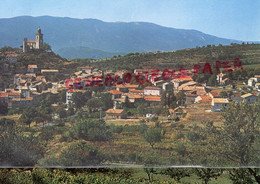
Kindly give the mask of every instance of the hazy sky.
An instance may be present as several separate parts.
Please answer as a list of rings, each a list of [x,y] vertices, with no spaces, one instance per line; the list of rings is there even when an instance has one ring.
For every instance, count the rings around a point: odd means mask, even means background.
[[[155,23],[164,26],[176,28],[191,29],[195,29],[205,33],[225,38],[227,38],[248,41],[260,41],[260,0],[0,0],[0,18],[6,18],[24,15],[39,16],[46,15],[63,17],[82,18],[92,18],[99,19],[104,21],[113,22],[117,21],[128,22],[142,21]]]

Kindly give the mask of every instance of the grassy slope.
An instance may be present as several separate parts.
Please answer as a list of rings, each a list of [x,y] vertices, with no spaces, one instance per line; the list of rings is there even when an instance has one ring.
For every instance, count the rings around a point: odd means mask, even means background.
[[[93,65],[102,69],[108,69],[115,70],[124,69],[128,69],[132,70],[136,68],[156,68],[162,70],[166,68],[180,68],[178,67],[192,68],[194,64],[203,64],[206,62],[214,63],[216,60],[225,61],[232,60],[237,57],[241,59],[243,65],[248,64],[260,64],[260,44],[246,44],[242,45],[220,46],[187,49],[170,52],[144,53],[131,53],[125,56],[111,58],[107,59],[97,60],[93,63]]]

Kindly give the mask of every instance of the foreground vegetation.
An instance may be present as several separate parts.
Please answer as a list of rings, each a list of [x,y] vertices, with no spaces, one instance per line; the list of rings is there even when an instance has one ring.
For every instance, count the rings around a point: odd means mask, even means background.
[[[37,168],[33,169],[0,169],[0,183],[11,184],[24,184],[35,183],[40,184],[73,183],[92,183],[96,184],[103,183],[109,184],[120,183],[156,183],[163,183],[167,184],[174,183],[203,183],[207,184],[220,183],[227,184],[232,183],[243,184],[245,183],[250,184],[259,183],[260,171],[259,169],[250,169],[245,168],[241,169],[231,169],[191,168],[183,169],[185,168],[125,168],[117,169],[119,168],[77,169],[44,169]]]
[[[224,113],[214,112],[204,112],[208,107],[204,105],[194,105],[193,109],[189,109],[181,115],[171,120],[163,121],[163,117],[147,119],[141,119],[136,125],[127,124],[123,125],[113,124],[107,124],[104,120],[99,118],[102,115],[96,107],[89,104],[90,109],[85,111],[81,110],[74,112],[73,108],[67,112],[59,107],[50,107],[51,102],[62,100],[62,94],[59,97],[55,96],[46,95],[37,108],[29,108],[24,110],[18,120],[7,119],[10,115],[0,120],[0,142],[1,146],[0,155],[0,165],[5,166],[89,166],[101,165],[112,166],[120,164],[150,166],[193,165],[214,166],[259,166],[260,159],[259,154],[259,142],[260,102],[249,104],[242,103],[237,105],[230,103],[229,107]],[[60,114],[60,119],[53,120],[51,115],[55,112]],[[204,121],[201,121],[202,115]],[[136,113],[142,113],[142,111]]]

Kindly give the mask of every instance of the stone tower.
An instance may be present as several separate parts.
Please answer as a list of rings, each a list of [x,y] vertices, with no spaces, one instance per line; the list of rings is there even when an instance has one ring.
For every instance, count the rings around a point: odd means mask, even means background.
[[[24,53],[28,51],[27,40],[27,38],[24,38],[23,45],[23,51]]]
[[[36,38],[35,42],[36,40],[36,44],[35,48],[38,49],[42,49],[43,45],[43,33],[42,35],[41,30],[39,26],[37,33],[35,34]]]

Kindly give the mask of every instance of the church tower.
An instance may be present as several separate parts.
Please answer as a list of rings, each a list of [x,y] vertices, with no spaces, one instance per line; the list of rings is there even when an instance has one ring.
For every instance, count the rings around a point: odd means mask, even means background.
[[[24,54],[26,52],[28,52],[27,38],[24,38],[23,45],[23,50]]]
[[[43,33],[42,35],[41,30],[39,26],[37,33],[35,34],[36,38],[35,43],[36,41],[36,45],[35,48],[38,49],[42,49],[43,45]]]

